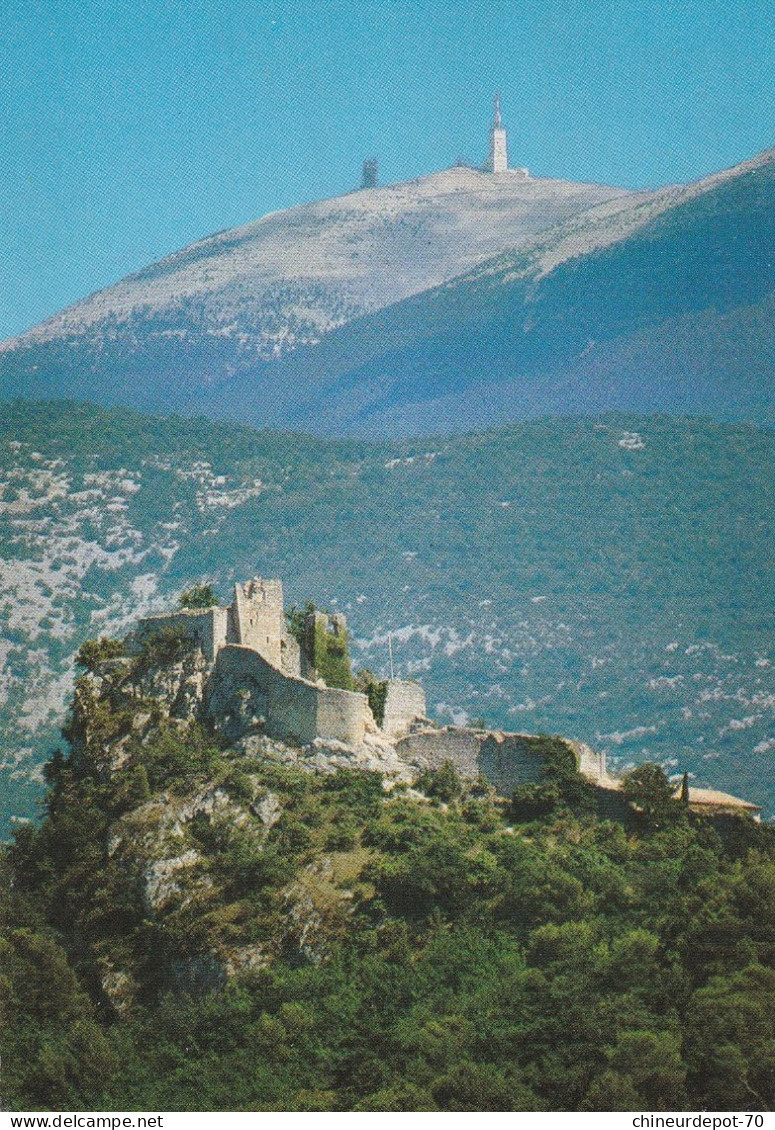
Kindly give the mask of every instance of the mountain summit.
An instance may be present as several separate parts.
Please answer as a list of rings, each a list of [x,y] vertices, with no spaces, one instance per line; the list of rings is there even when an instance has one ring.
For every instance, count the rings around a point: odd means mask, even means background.
[[[459,166],[402,184],[360,191],[266,216],[252,224],[207,238],[85,299],[0,347],[0,396],[66,396],[164,411],[176,410],[328,432],[402,433],[457,428],[540,414],[607,410],[708,411],[720,417],[771,423],[775,417],[768,381],[775,355],[772,320],[775,151],[688,186],[641,192],[527,176],[526,170],[482,171]]]
[[[465,167],[456,167],[401,184],[352,192],[335,198],[269,214],[245,226],[208,237],[88,297],[0,347],[0,395],[67,395],[162,409],[197,405],[212,387],[221,388],[236,373],[252,373],[258,387],[297,347],[315,345],[334,329],[451,280],[511,248],[527,245],[544,231],[607,201],[631,197],[625,190],[558,180],[530,179],[521,169],[491,174]]]
[[[354,318],[437,285],[505,249],[524,243],[546,228],[624,191],[560,181],[532,181],[526,168],[510,169],[499,94],[495,93],[488,158],[480,170],[460,163],[448,170],[378,190],[377,160],[364,161],[361,192],[268,215],[252,224],[202,240],[80,302],[6,345],[10,349],[92,334],[102,342],[139,320],[149,336],[198,332],[218,338],[234,338],[253,357],[275,359],[302,343],[316,343],[324,334]],[[163,323],[177,324],[177,330],[164,330]]]
[[[150,340],[176,330],[230,340],[251,356],[272,360],[298,345],[318,341],[325,333],[355,318],[441,284],[512,247],[522,246],[550,227],[610,199],[631,196],[622,190],[559,180],[532,180],[519,169],[491,175],[466,167],[456,167],[401,184],[352,192],[335,198],[269,214],[245,226],[208,237],[88,297],[3,346],[7,350],[60,341],[88,339],[95,344],[143,333]]]

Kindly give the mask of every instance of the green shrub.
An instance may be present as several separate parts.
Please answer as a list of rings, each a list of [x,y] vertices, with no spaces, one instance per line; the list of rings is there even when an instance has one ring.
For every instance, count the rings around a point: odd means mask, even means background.
[[[359,838],[359,825],[353,816],[345,816],[337,820],[328,830],[324,841],[326,850],[341,851],[348,851],[357,846]]]
[[[147,774],[147,779],[153,791],[171,787],[183,791],[202,777],[211,776],[221,764],[220,753],[200,728],[192,723],[184,733],[176,729],[162,727],[154,740],[140,748],[138,753]]]
[[[449,803],[458,798],[462,792],[462,784],[459,776],[452,762],[447,760],[439,769],[425,771],[417,779],[415,787],[426,795],[445,803]]]
[[[195,584],[182,592],[179,598],[179,606],[183,609],[208,609],[219,605],[219,598],[210,584]]]
[[[684,808],[675,798],[673,787],[661,766],[653,763],[645,763],[626,773],[622,781],[622,793],[650,823],[658,823],[665,820],[678,817],[684,812]]]
[[[510,818],[517,823],[528,822],[547,816],[554,811],[561,799],[560,790],[555,782],[527,784],[519,786],[513,791],[509,811]]]
[[[300,608],[293,604],[285,613],[286,620],[289,632],[303,648],[306,644],[306,638],[307,624],[309,615],[316,612],[315,605],[310,602],[306,602],[304,606]]]
[[[183,625],[171,625],[160,628],[143,639],[140,653],[136,661],[136,668],[142,672],[153,668],[179,662],[192,651],[192,643]]]
[[[83,643],[76,655],[75,660],[76,664],[93,673],[102,664],[121,657],[125,654],[123,641],[106,637],[88,640]]]
[[[385,795],[380,773],[364,770],[340,769],[334,773],[325,777],[321,785],[322,796],[329,796],[349,812],[365,815],[378,812]]]
[[[354,679],[354,689],[362,693],[366,694],[372,714],[377,724],[383,726],[385,707],[389,685],[387,680],[378,680],[374,674],[369,669],[360,669]]]

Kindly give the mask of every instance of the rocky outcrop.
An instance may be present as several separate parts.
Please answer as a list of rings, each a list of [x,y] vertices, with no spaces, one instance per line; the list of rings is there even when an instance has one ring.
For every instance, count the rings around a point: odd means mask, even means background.
[[[145,908],[150,913],[156,913],[169,904],[172,899],[179,896],[190,900],[196,865],[201,862],[201,855],[196,851],[190,848],[177,856],[154,861],[148,864],[143,875],[142,891]]]
[[[140,678],[139,689],[141,694],[160,703],[168,714],[173,718],[189,719],[197,717],[201,706],[209,673],[209,666],[201,650],[196,649],[189,652],[180,660],[151,668]]]
[[[417,776],[418,766],[402,758],[391,743],[377,735],[366,735],[363,742],[356,746],[340,742],[318,739],[304,746],[293,746],[255,734],[247,736],[237,743],[236,748],[254,758],[259,762],[266,759],[314,773],[325,775],[332,774],[341,769],[366,771],[378,773],[383,777],[383,786],[389,790],[395,782],[411,782]]]
[[[127,659],[100,664],[79,681],[72,724],[73,752],[83,777],[94,777],[116,797],[104,844],[109,893],[121,890],[120,911],[136,924],[139,952],[109,936],[101,941],[95,965],[105,998],[118,1015],[132,1010],[147,971],[149,937],[155,976],[166,989],[193,994],[217,991],[231,978],[260,970],[278,953],[294,950],[315,964],[327,960],[333,939],[342,935],[364,889],[369,852],[346,811],[316,839],[316,823],[339,788],[379,799],[379,786],[356,777],[324,783],[308,810],[297,811],[298,797],[311,795],[298,778],[305,773],[328,778],[347,770],[376,775],[383,790],[427,802],[426,794],[412,789],[421,774],[451,762],[462,779],[474,780],[482,774],[504,796],[520,783],[542,779],[541,745],[524,735],[416,724],[425,699],[413,683],[394,683],[386,702],[386,730],[376,727],[365,695],[286,676],[251,648],[225,644],[210,665],[199,646],[152,664],[147,650]],[[243,931],[239,923],[266,899],[266,915],[257,934]],[[593,751],[573,746],[577,764],[595,769]],[[187,764],[188,744],[201,766],[213,765],[211,778]],[[127,789],[127,781],[145,782],[139,793]],[[157,782],[153,796],[147,797],[154,774]]]

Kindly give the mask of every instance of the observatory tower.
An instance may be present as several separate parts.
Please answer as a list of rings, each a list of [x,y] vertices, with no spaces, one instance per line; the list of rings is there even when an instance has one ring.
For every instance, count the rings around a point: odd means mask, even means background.
[[[508,169],[507,136],[506,130],[502,124],[500,101],[500,96],[496,92],[494,102],[494,112],[493,123],[490,130],[490,146],[488,159],[484,167],[485,171],[496,173],[504,172]]]

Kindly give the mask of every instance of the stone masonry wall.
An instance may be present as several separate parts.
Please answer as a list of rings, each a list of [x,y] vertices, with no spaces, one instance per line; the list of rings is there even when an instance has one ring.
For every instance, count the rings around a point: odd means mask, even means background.
[[[486,736],[484,732],[446,727],[447,728],[422,731],[399,739],[395,744],[397,754],[403,760],[423,768],[436,769],[441,767],[445,761],[451,761],[462,778],[473,779],[479,774],[478,760],[482,742]]]
[[[586,743],[570,740],[566,743],[571,747],[576,757],[579,770],[582,774],[597,782],[609,783],[613,781],[609,776],[606,769],[605,755],[596,751]]]
[[[487,736],[481,747],[479,758],[479,770],[486,779],[491,782],[502,795],[508,796],[517,786],[532,783],[541,779],[543,768],[543,758],[533,750],[523,736],[511,734],[493,733]]]
[[[140,644],[157,633],[166,630],[183,630],[193,649],[198,647],[209,662],[213,662],[218,651],[226,642],[227,632],[228,608],[215,608],[206,609],[183,609],[176,612],[146,617],[139,621],[136,637]]]
[[[252,647],[277,668],[283,668],[281,643],[287,635],[282,584],[279,580],[266,580],[255,578],[245,583],[235,585],[234,598],[230,613],[230,628],[228,642]]]
[[[304,744],[320,738],[358,745],[363,742],[366,729],[374,726],[366,697],[360,693],[322,687],[301,678],[285,675],[275,668],[253,649],[237,645],[226,645],[218,654],[208,694],[208,713],[215,718],[231,719],[232,735],[241,727],[244,732],[263,718],[263,731],[271,736]]]
[[[396,751],[401,758],[419,766],[434,769],[441,767],[446,760],[452,762],[461,777],[471,780],[481,773],[502,795],[507,795],[520,785],[540,781],[544,761],[529,743],[529,735],[512,734],[448,727],[437,730],[425,730],[399,739],[396,743]],[[568,742],[581,772],[597,781],[603,780],[599,771],[600,759],[589,747],[581,748],[580,743]]]
[[[282,670],[285,674],[306,677],[304,666],[302,652],[298,641],[288,632],[281,641],[280,649]]]
[[[383,720],[381,728],[386,737],[392,738],[406,732],[413,721],[424,718],[426,714],[426,703],[425,692],[420,684],[409,680],[390,680],[388,684]]]

